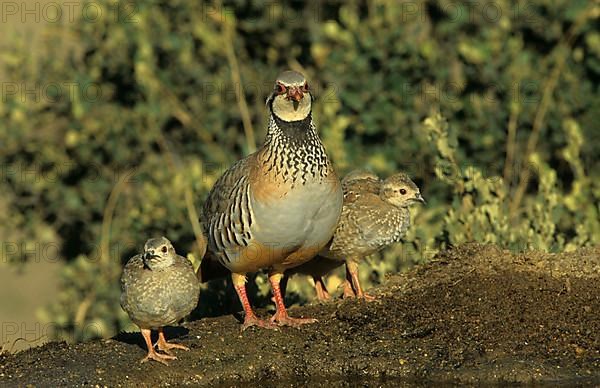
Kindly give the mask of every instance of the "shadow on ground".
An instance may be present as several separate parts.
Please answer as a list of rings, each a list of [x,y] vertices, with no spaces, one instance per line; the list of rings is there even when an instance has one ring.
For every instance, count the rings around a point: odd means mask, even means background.
[[[492,247],[471,244],[442,253],[431,262],[403,274],[391,276],[384,285],[373,291],[379,300],[370,304],[350,301],[339,301],[290,309],[291,315],[316,317],[320,322],[300,329],[284,328],[279,331],[251,329],[241,334],[239,321],[233,316],[206,318],[186,324],[184,328],[170,328],[166,336],[191,347],[190,352],[178,352],[179,358],[167,367],[157,363],[138,364],[145,353],[139,334],[121,334],[113,339],[73,345],[54,343],[12,355],[0,356],[0,386],[8,386],[32,384],[42,386],[97,384],[101,386],[255,384],[279,386],[302,385],[312,382],[344,387],[360,381],[367,386],[397,386],[407,384],[455,383],[494,384],[517,383],[591,385],[600,384],[600,248],[555,255],[532,252],[516,255]]]

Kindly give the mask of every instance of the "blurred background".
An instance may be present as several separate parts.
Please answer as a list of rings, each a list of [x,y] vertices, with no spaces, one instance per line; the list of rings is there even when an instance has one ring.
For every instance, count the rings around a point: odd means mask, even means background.
[[[557,252],[600,243],[600,55],[599,2],[578,0],[498,1],[211,1],[5,1],[0,3],[0,191],[0,311],[2,351],[15,351],[51,339],[82,341],[136,329],[119,306],[119,278],[123,262],[141,250],[146,238],[165,234],[180,253],[199,265],[196,214],[220,173],[261,144],[266,131],[265,100],[279,71],[290,68],[306,73],[316,98],[314,115],[322,139],[340,175],[361,166],[384,176],[405,170],[421,188],[428,204],[414,210],[413,226],[404,242],[368,259],[360,273],[367,285],[381,283],[386,275],[431,259],[439,250],[468,241],[492,243],[513,251],[540,250]],[[236,296],[226,279],[203,287],[200,304],[192,319],[240,310]],[[313,298],[312,284],[299,276],[289,282],[288,301],[300,304]],[[260,275],[250,282],[254,304],[268,306],[268,286]],[[338,272],[327,280],[331,290],[339,284],[342,276]]]

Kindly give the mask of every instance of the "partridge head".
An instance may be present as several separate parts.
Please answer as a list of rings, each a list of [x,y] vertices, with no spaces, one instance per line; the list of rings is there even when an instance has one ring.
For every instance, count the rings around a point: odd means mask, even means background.
[[[277,78],[275,82],[273,91],[267,100],[267,104],[271,104],[272,112],[280,119],[287,122],[303,120],[310,114],[312,106],[312,96],[310,92],[308,83],[303,75],[298,72],[289,70],[281,73]]]
[[[168,267],[172,264],[176,254],[174,248],[169,240],[163,236],[158,238],[152,238],[146,241],[142,258],[145,267],[151,270],[154,270]]]
[[[425,201],[421,194],[419,189],[413,181],[405,173],[398,173],[391,176],[384,181],[380,191],[380,195],[381,199],[399,208],[405,208],[418,202],[425,204]]]

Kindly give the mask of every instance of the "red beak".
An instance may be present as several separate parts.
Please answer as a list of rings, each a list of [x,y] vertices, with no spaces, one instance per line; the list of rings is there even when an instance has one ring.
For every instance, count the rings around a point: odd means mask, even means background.
[[[303,97],[303,93],[300,88],[290,88],[290,89],[287,94],[288,99],[292,99],[297,102],[299,102]]]

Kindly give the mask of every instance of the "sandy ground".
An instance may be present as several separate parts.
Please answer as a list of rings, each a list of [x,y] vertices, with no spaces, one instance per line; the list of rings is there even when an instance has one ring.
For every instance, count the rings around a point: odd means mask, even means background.
[[[290,309],[292,315],[316,317],[320,322],[299,329],[283,328],[279,331],[256,329],[240,332],[240,315],[200,319],[169,330],[167,336],[190,347],[191,352],[178,351],[179,359],[166,366],[156,363],[138,363],[145,353],[139,333],[123,333],[113,339],[73,345],[54,343],[12,355],[0,355],[0,386],[106,385],[110,386],[225,385],[249,385],[297,386],[312,382],[334,386],[349,386],[358,383],[367,386],[427,385],[435,382],[480,384],[533,383],[537,386],[558,383],[577,386],[597,386],[600,381],[600,248],[556,255],[531,252],[516,256],[491,246],[467,245],[440,254],[433,262],[390,277],[384,285],[371,291],[378,296],[377,302],[335,301]],[[261,309],[258,314],[265,316],[269,313]]]
[[[40,345],[48,341],[47,335],[42,335],[44,331],[36,314],[43,307],[52,301],[52,297],[58,292],[60,270],[63,266],[62,262],[52,262],[33,259],[22,267],[8,265],[0,266],[0,293],[3,297],[0,301],[0,350],[14,352]]]

